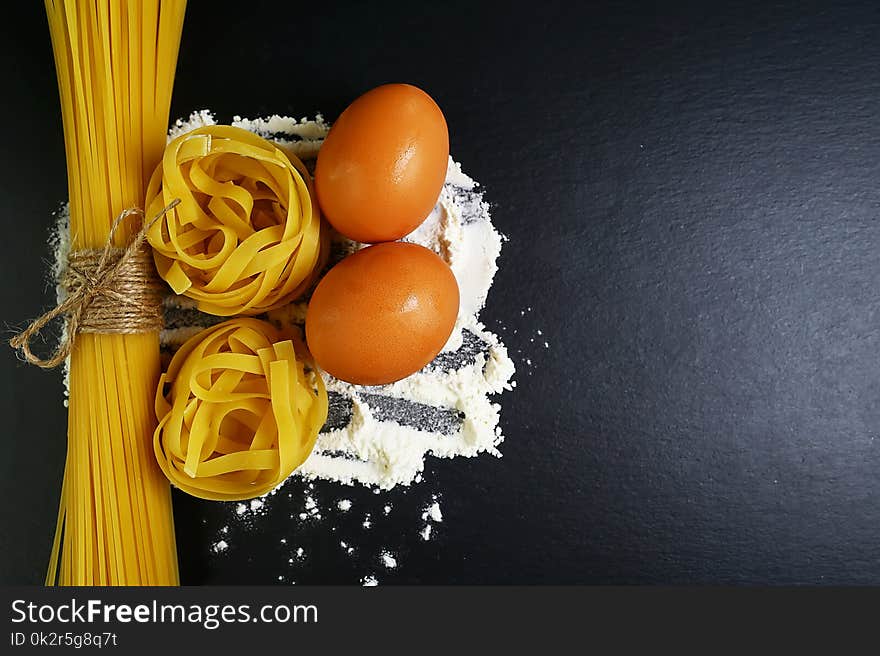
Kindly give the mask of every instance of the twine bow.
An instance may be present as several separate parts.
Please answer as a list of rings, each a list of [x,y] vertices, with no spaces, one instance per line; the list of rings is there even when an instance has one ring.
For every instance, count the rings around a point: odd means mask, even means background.
[[[112,225],[104,248],[75,251],[70,254],[67,267],[60,282],[67,293],[67,297],[53,308],[31,322],[29,326],[9,340],[10,346],[21,351],[27,362],[46,369],[57,367],[70,355],[77,335],[81,332],[130,334],[158,330],[162,328],[162,286],[154,271],[150,251],[143,248],[147,233],[154,223],[179,204],[180,199],[174,199],[141,227],[124,249],[113,247],[113,240],[115,233],[124,220],[131,216],[144,217],[144,211],[138,208],[126,209],[117,216]],[[30,343],[53,319],[64,315],[68,317],[67,329],[55,351],[45,359],[33,354]]]

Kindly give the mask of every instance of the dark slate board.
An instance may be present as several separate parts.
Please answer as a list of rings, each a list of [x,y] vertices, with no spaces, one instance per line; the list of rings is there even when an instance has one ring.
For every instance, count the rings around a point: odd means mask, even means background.
[[[256,1],[189,4],[172,115],[211,106],[222,119],[273,113],[335,117],[356,94],[385,81],[410,81],[430,90],[447,115],[453,154],[485,188],[495,222],[509,238],[484,318],[508,343],[519,364],[518,389],[503,400],[504,459],[433,461],[422,486],[391,495],[395,512],[360,538],[364,554],[397,539],[401,563],[382,583],[880,583],[880,366],[879,293],[880,134],[876,110],[880,96],[880,7],[874,2],[594,3],[315,3],[294,8]],[[51,212],[67,194],[56,85],[45,19],[37,4],[0,26],[7,98],[0,192],[6,225],[1,296],[10,324],[34,316],[50,302],[41,260]],[[60,376],[23,367],[6,350],[1,404],[7,438],[0,466],[0,493],[27,502],[0,504],[0,581],[38,582],[48,554],[63,465],[65,423]],[[174,495],[182,576],[187,583],[277,583],[279,537],[292,534],[289,513],[276,512],[224,559],[210,559],[207,548],[228,509]],[[365,571],[338,555],[325,524],[296,534],[315,556],[298,575],[298,583],[353,582]],[[414,518],[428,490],[443,493],[444,524],[430,543],[421,543]],[[314,490],[332,501],[335,488],[318,483]],[[366,505],[357,488],[344,492]]]

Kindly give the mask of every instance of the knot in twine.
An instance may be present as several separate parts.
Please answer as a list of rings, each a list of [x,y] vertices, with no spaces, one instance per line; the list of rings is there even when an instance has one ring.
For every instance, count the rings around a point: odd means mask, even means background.
[[[71,354],[77,335],[81,332],[127,334],[157,331],[163,327],[162,299],[163,287],[155,272],[150,250],[145,243],[147,231],[153,224],[179,203],[179,199],[174,199],[141,228],[123,249],[112,246],[114,235],[124,220],[131,216],[144,217],[144,211],[138,208],[125,209],[114,220],[104,249],[85,249],[69,253],[68,264],[59,281],[66,294],[63,301],[31,322],[29,326],[9,341],[12,347],[21,351],[27,362],[45,369],[57,367]],[[45,359],[33,354],[30,343],[51,321],[60,316],[67,316],[67,329],[55,351]]]

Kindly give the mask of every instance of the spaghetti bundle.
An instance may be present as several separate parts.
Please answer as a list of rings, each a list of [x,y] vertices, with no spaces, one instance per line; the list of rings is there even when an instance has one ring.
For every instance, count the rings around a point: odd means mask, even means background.
[[[268,322],[250,318],[237,318],[207,329],[187,341],[175,354],[166,373],[161,377],[156,398],[156,413],[160,421],[154,436],[154,448],[158,462],[168,478],[179,488],[196,497],[215,500],[242,500],[265,494],[283,482],[310,454],[320,429],[327,417],[328,401],[322,378],[308,360],[304,346],[292,335],[277,330]]]
[[[179,582],[169,484],[155,463],[149,440],[156,423],[150,403],[160,371],[158,333],[154,332],[80,333],[70,355],[68,449],[58,520],[46,583],[69,585],[171,585]],[[77,252],[104,248],[116,215],[143,205],[145,184],[164,151],[172,86],[186,0],[45,0],[59,83],[69,185],[71,250]],[[112,235],[115,246],[125,246],[139,225],[124,221]]]
[[[216,315],[258,314],[285,305],[305,292],[325,259],[326,245],[317,204],[312,201],[311,177],[301,161],[262,138],[238,127],[204,126],[171,141],[147,188],[147,214],[152,216],[177,197],[182,202],[153,225],[147,234],[159,273],[176,293],[195,298],[201,311]]]

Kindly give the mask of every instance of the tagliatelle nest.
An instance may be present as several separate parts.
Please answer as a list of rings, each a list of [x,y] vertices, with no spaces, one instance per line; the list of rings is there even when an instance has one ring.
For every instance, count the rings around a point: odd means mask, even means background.
[[[160,467],[173,484],[193,496],[215,500],[242,500],[262,495],[278,486],[310,455],[319,431],[327,419],[328,399],[322,379],[307,358],[304,347],[294,335],[281,333],[269,323],[251,318],[236,318],[204,330],[187,341],[175,354],[166,373],[161,377],[156,397],[156,412],[159,424],[154,434],[154,449]]]
[[[258,314],[284,305],[305,293],[325,261],[328,243],[307,169],[299,159],[253,133],[231,126],[204,126],[171,141],[148,186],[146,194],[146,214],[151,217],[177,197],[181,202],[148,230],[158,272],[175,293],[196,299],[201,311],[220,316]]]

